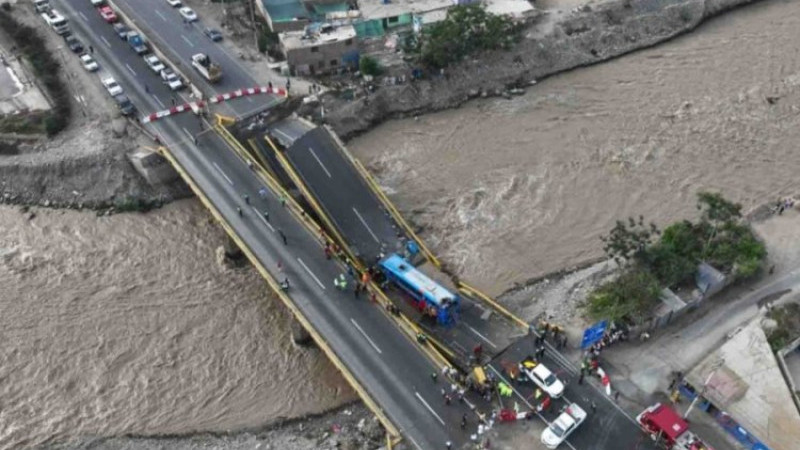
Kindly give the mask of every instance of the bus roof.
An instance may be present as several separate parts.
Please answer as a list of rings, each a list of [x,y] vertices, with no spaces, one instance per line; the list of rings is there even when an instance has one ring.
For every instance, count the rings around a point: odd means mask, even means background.
[[[396,254],[392,254],[380,262],[382,266],[398,275],[403,276],[406,280],[430,295],[431,298],[439,307],[444,300],[453,300],[454,296],[451,292],[440,285],[418,270],[411,264]]]

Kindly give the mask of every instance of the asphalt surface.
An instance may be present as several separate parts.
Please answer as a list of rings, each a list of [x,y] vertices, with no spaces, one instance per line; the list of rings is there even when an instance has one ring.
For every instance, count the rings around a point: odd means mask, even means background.
[[[355,254],[367,264],[375,264],[382,254],[388,254],[392,252],[402,252],[406,237],[366,184],[364,179],[346,157],[326,129],[319,127],[302,135],[286,150],[285,154],[302,181],[312,192],[320,206],[346,240]]]
[[[239,236],[276,279],[288,278],[291,285],[289,296],[369,394],[414,447],[422,449],[442,448],[449,439],[456,448],[465,442],[466,434],[457,425],[467,409],[457,404],[445,406],[440,393],[443,383],[433,384],[430,375],[436,368],[395,325],[382,309],[363,298],[355,300],[351,292],[341,292],[333,288],[332,279],[345,270],[340,264],[324,259],[321,244],[283,208],[272,193],[261,199],[257,193],[263,186],[246,164],[230,150],[219,136],[209,130],[211,125],[191,114],[183,114],[149,124],[148,130],[158,135]],[[56,7],[66,15],[74,32],[94,47],[94,55],[106,72],[113,74],[140,110],[154,110],[169,103],[174,95],[129,47],[127,43],[118,38],[87,1],[73,2],[54,0]],[[216,46],[204,37],[195,44],[195,50],[207,51],[206,46]],[[269,223],[260,214],[266,210],[270,212]],[[227,82],[243,78],[232,73]],[[251,204],[246,204],[243,195],[249,195]],[[176,28],[180,29],[180,19],[176,19]],[[141,3],[164,4],[142,0]],[[237,211],[237,207],[242,208],[242,216]]]
[[[557,399],[553,399],[550,407],[540,414],[545,421],[550,422],[557,418],[563,408],[574,402],[580,405],[588,414],[587,419],[573,432],[562,446],[572,449],[654,450],[658,448],[640,430],[634,419],[615,403],[613,399],[606,395],[596,378],[590,381],[590,375],[586,375],[583,382],[579,384],[579,370],[547,343],[545,354],[540,361],[566,385],[564,395]],[[515,366],[527,357],[534,354],[536,347],[533,334],[517,341],[492,360],[490,370],[509,384],[514,390],[514,401],[521,401],[531,408],[537,406],[534,394],[536,387],[531,381],[512,381],[505,368]]]

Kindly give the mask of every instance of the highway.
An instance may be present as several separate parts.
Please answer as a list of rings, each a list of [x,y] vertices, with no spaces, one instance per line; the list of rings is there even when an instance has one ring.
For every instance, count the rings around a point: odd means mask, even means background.
[[[265,199],[256,194],[264,186],[253,172],[204,121],[191,114],[182,114],[150,124],[148,129],[160,136],[177,160],[240,238],[276,280],[289,279],[291,286],[288,294],[302,314],[324,338],[335,354],[411,445],[420,449],[444,448],[444,443],[451,440],[456,448],[465,442],[466,435],[457,425],[466,409],[458,404],[445,406],[440,394],[443,382],[433,383],[430,375],[436,368],[392,322],[383,309],[362,298],[356,300],[351,292],[333,290],[332,279],[345,270],[339,263],[324,259],[320,242],[281,205],[271,191]],[[111,26],[103,22],[88,1],[72,2],[53,0],[56,6],[69,20],[74,32],[95,47],[94,55],[105,71],[112,72],[140,111],[149,112],[169,104],[173,94],[131,49],[113,33]],[[223,61],[226,82],[219,87],[229,89],[235,83],[253,83],[250,79]],[[276,101],[262,95],[252,102],[237,100],[229,106],[232,110],[244,112]],[[216,45],[198,33],[190,51],[210,52]],[[142,10],[154,15],[165,2],[141,0]],[[180,30],[181,23],[176,13],[175,24],[169,28]],[[261,214],[269,210],[269,223]],[[251,205],[242,199],[249,194]],[[242,216],[238,214],[237,207],[242,208]]]

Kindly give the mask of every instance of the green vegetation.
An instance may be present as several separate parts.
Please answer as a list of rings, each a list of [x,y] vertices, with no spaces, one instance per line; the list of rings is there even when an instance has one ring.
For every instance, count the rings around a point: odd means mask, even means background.
[[[59,76],[60,66],[53,54],[47,49],[44,39],[31,27],[19,23],[10,14],[7,9],[3,8],[0,11],[0,28],[11,38],[21,54],[30,62],[35,75],[42,83],[50,98],[54,102],[53,109],[43,119],[34,115],[27,116],[27,120],[20,120],[2,121],[10,127],[1,129],[7,132],[45,132],[51,137],[66,128],[71,114],[71,104],[67,88]]]
[[[150,201],[142,199],[138,197],[126,197],[114,200],[114,209],[118,212],[147,212],[153,209],[161,206],[161,202],[157,201]]]
[[[607,255],[623,267],[623,274],[617,280],[604,284],[589,295],[585,307],[588,315],[593,318],[617,320],[625,317],[635,320],[645,319],[658,300],[660,287],[674,288],[692,285],[698,265],[702,260],[737,280],[747,279],[759,273],[767,254],[764,244],[757,239],[749,225],[741,221],[741,205],[733,203],[716,193],[700,192],[697,207],[702,212],[698,223],[687,220],[674,223],[661,231],[653,224],[645,224],[642,216],[637,220],[631,218],[626,222],[618,221],[608,235],[601,238]]]
[[[376,76],[380,75],[382,71],[379,62],[375,59],[371,57],[367,56],[361,56],[359,62],[359,69],[361,73],[365,75]]]
[[[768,333],[767,338],[771,348],[775,352],[783,348],[797,338],[800,337],[800,304],[794,303],[788,303],[782,306],[773,308],[768,312],[767,317],[776,321],[777,326]]]
[[[476,52],[490,50],[509,49],[513,43],[519,39],[521,28],[510,19],[505,17],[489,14],[481,4],[470,4],[457,6],[450,8],[446,19],[433,25],[429,28],[424,30],[421,42],[421,61],[432,68],[442,68],[459,61],[465,57]]]

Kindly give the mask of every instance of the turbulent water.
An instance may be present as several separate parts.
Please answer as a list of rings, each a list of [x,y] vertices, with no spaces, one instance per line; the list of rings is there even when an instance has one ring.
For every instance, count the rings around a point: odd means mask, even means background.
[[[196,201],[183,201],[148,214],[124,214],[101,218],[86,212],[38,210],[31,221],[16,208],[0,206],[0,448],[16,448],[86,435],[189,433],[198,430],[228,430],[265,424],[279,417],[318,412],[354,398],[354,394],[321,352],[294,348],[289,338],[288,311],[267,292],[264,281],[251,269],[226,269],[215,261],[215,251],[225,237]]]
[[[602,255],[600,236],[610,229],[616,219],[641,215],[660,224],[694,214],[695,193],[702,189],[717,190],[749,207],[797,191],[800,162],[800,46],[800,4],[795,0],[771,0],[731,12],[674,41],[603,64],[552,77],[529,89],[526,95],[509,100],[477,100],[460,109],[385,124],[350,143],[351,149],[379,175],[380,180],[403,211],[425,229],[422,236],[463,276],[496,294],[519,282],[568,267]]]

